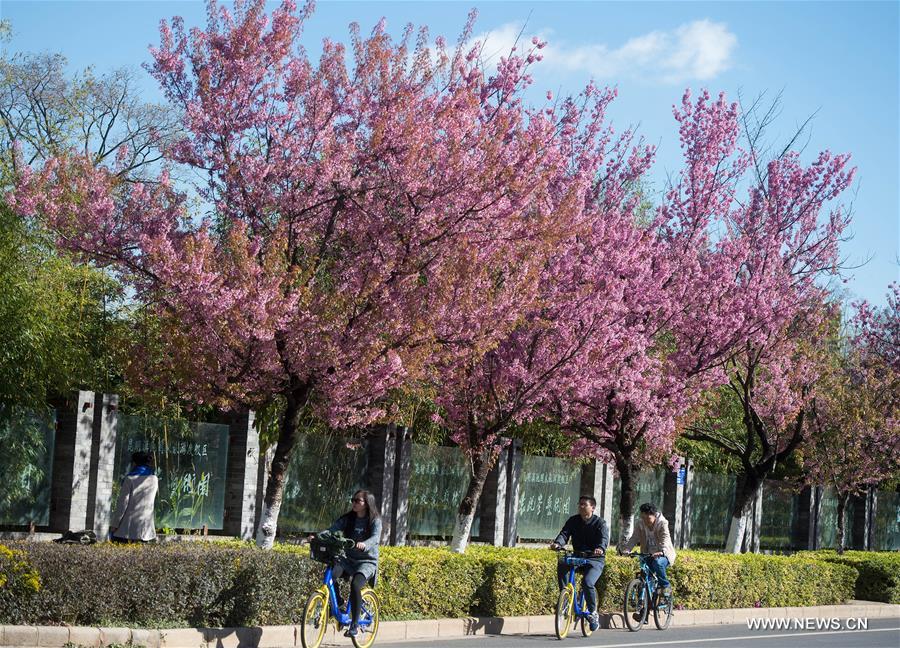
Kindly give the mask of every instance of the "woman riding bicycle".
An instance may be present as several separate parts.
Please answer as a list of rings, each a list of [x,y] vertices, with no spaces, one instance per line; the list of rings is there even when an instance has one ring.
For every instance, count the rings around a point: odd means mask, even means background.
[[[334,532],[341,531],[344,536],[353,540],[356,544],[346,551],[346,555],[337,561],[333,570],[333,576],[336,580],[342,577],[350,579],[350,603],[351,623],[344,635],[352,638],[358,634],[358,625],[362,603],[362,590],[366,583],[375,577],[377,570],[380,537],[382,532],[382,520],[373,494],[365,490],[359,490],[351,497],[352,509],[337,519],[328,531]],[[343,606],[338,592],[338,605]]]
[[[574,550],[588,558],[588,563],[576,569],[583,574],[582,581],[588,607],[590,630],[594,632],[599,626],[599,617],[597,609],[597,599],[596,584],[602,573],[605,565],[605,554],[609,540],[608,526],[602,518],[594,514],[596,499],[589,495],[584,495],[579,498],[578,513],[568,519],[560,533],[550,545],[552,549],[562,548],[571,539]],[[561,563],[557,568],[559,589],[566,588],[569,567]]]

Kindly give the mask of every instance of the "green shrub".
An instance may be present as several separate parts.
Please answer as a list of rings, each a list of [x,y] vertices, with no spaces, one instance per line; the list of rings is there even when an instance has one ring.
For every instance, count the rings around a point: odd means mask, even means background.
[[[882,552],[848,551],[839,556],[834,550],[822,550],[813,552],[803,552],[799,554],[821,561],[853,567],[858,573],[854,587],[854,599],[900,604],[900,552]]]
[[[843,566],[820,562],[805,557],[750,554],[733,555],[701,551],[681,551],[672,573],[677,601],[689,609],[711,609],[737,607],[771,607],[820,605],[846,602],[851,597],[856,571]]]
[[[22,602],[29,601],[41,592],[41,581],[38,572],[30,562],[25,552],[10,549],[0,544],[0,610],[9,610],[8,623],[22,623],[25,618],[18,611],[22,606]]]
[[[35,595],[12,602],[0,609],[0,623],[27,622],[37,624],[107,625],[124,624],[142,627],[215,626],[235,626],[299,622],[297,593],[309,591],[320,576],[312,560],[236,544],[176,543],[149,546],[129,545],[64,546],[47,543],[29,543],[20,545],[41,577],[42,587]]]
[[[42,585],[19,597],[0,594],[0,623],[96,625],[126,625],[139,627],[244,626],[299,623],[304,598],[320,584],[323,566],[310,560],[306,546],[276,545],[275,551],[262,551],[246,543],[228,542],[117,546],[104,544],[87,547],[36,543],[16,545],[18,560]],[[377,589],[382,602],[382,619],[398,619],[551,614],[556,598],[556,555],[545,549],[515,549],[473,546],[462,556],[443,548],[382,547]],[[834,604],[851,598],[858,573],[852,566],[810,556],[792,557],[725,554],[683,550],[669,571],[678,603],[688,609]],[[637,570],[637,560],[611,554],[598,586],[601,609],[609,611],[620,610],[625,586]]]
[[[459,555],[442,548],[382,547],[378,590],[383,606],[383,612],[386,618],[404,619],[415,618],[452,618],[470,616],[479,605],[479,588],[484,580],[484,568],[481,561],[469,554]]]

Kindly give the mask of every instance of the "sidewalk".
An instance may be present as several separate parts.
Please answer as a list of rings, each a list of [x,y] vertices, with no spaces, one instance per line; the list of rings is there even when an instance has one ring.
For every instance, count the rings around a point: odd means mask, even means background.
[[[187,628],[154,630],[138,629],[53,626],[0,626],[0,647],[17,648],[58,648],[80,646],[95,648],[130,645],[151,648],[293,648],[301,646],[299,626],[267,626],[247,628]],[[479,635],[553,634],[554,630],[554,616],[497,617],[382,622],[376,641],[452,638]],[[747,608],[712,610],[681,610],[674,613],[673,626],[695,626],[746,623],[748,619],[770,618],[792,619],[797,618],[893,618],[900,619],[900,605],[861,601],[852,601],[845,605],[780,608]],[[621,614],[601,614],[601,628],[623,628]],[[337,644],[350,643],[342,636],[337,636],[331,625],[324,643]]]

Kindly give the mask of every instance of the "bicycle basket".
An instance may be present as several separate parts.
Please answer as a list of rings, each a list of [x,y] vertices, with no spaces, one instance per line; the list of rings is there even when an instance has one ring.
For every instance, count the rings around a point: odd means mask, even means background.
[[[310,557],[315,560],[324,563],[332,563],[338,557],[344,553],[342,547],[337,545],[333,542],[327,542],[317,538],[313,538],[310,542]]]

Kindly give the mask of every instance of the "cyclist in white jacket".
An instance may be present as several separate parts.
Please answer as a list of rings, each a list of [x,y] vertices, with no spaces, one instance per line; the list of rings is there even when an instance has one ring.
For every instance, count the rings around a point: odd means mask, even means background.
[[[636,545],[640,545],[641,553],[649,554],[648,565],[652,573],[656,575],[660,587],[664,596],[671,596],[671,585],[666,575],[666,568],[675,563],[676,553],[671,538],[667,521],[652,503],[643,503],[639,509],[639,517],[635,524],[631,537],[617,550],[621,553],[627,553]]]

